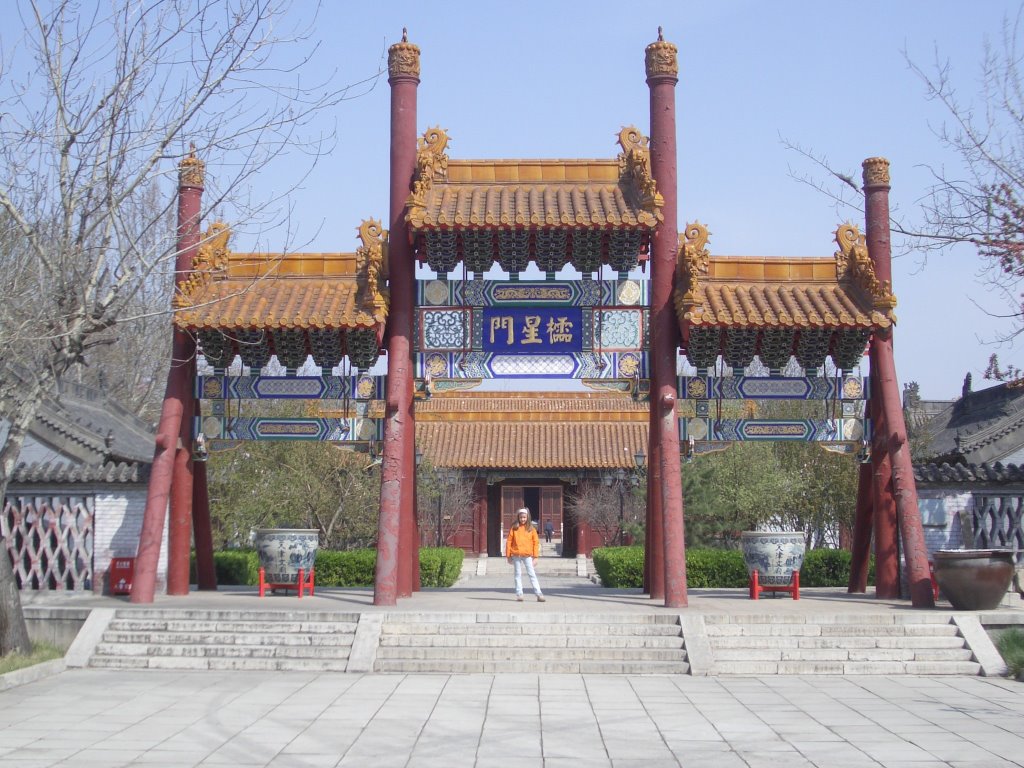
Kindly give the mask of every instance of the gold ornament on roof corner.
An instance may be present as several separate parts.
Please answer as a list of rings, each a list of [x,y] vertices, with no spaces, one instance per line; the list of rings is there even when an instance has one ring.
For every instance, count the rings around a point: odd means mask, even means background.
[[[189,154],[182,159],[179,164],[179,187],[192,187],[203,188],[205,181],[205,163],[195,155],[195,145],[191,144]]]
[[[668,75],[674,77],[678,76],[678,49],[674,44],[665,41],[663,37],[663,29],[658,27],[658,41],[647,46],[645,50],[645,64],[647,77],[661,76]]]
[[[883,157],[873,157],[864,160],[862,164],[863,174],[863,182],[865,187],[874,186],[890,186],[889,161]]]
[[[445,152],[449,138],[446,131],[438,126],[427,130],[418,141],[418,147],[412,192],[406,204],[406,221],[417,227],[421,227],[424,222],[426,199],[427,194],[435,180],[442,180],[447,177],[448,157]]]
[[[411,76],[418,79],[420,74],[420,50],[418,46],[408,42],[407,31],[404,27],[402,41],[390,46],[388,53],[388,67],[389,77],[404,76]]]
[[[618,135],[618,141],[622,149],[618,157],[620,176],[630,178],[639,195],[639,204],[641,209],[637,217],[641,224],[652,226],[663,220],[662,208],[664,204],[664,199],[657,189],[652,170],[648,138],[641,133],[635,126],[626,126],[621,129]]]
[[[192,305],[191,296],[201,288],[205,286],[216,273],[226,272],[230,254],[227,246],[231,235],[230,229],[224,222],[214,222],[201,237],[201,241],[192,260],[192,269],[190,274],[178,284],[178,290],[173,298],[173,306],[178,309]]]
[[[699,275],[707,275],[709,268],[710,253],[707,247],[710,235],[708,228],[697,220],[687,225],[679,237],[678,277],[680,282],[677,290],[681,292],[687,318],[695,322],[699,322],[702,311],[698,303]]]
[[[890,281],[881,282],[877,279],[864,236],[854,224],[847,222],[837,228],[835,238],[840,250],[835,253],[837,276],[838,281],[849,277],[871,296],[873,308],[872,323],[885,327],[895,322],[895,316],[892,312],[898,302],[892,292]]]
[[[380,277],[383,264],[383,253],[387,235],[379,220],[369,219],[363,221],[359,228],[359,234],[362,244],[356,251],[357,270],[361,277],[358,303],[362,312],[368,314],[375,323],[384,322],[387,312],[387,302],[380,289]]]

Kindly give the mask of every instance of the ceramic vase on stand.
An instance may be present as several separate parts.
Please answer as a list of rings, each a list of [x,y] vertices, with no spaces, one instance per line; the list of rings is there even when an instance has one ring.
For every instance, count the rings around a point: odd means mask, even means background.
[[[749,576],[757,569],[760,584],[766,586],[785,586],[790,584],[793,572],[801,570],[805,549],[804,533],[797,531],[770,532],[766,531],[746,531],[741,533],[741,542],[743,555]]]
[[[265,579],[268,584],[295,584],[300,568],[307,575],[314,566],[318,545],[319,533],[317,529],[263,528],[256,530],[255,545],[258,553],[260,566],[265,570]]]

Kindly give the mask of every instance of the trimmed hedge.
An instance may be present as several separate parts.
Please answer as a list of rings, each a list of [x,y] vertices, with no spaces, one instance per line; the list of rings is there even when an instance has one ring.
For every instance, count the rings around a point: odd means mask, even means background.
[[[342,551],[318,550],[315,562],[317,587],[373,587],[376,561],[376,550],[371,548]],[[464,552],[460,548],[420,548],[420,574],[422,587],[451,587],[460,576]],[[245,585],[254,586],[258,584],[258,553],[254,550],[226,550],[213,553],[218,585]],[[195,573],[193,564],[193,581]]]
[[[432,548],[420,548],[419,554],[420,579],[422,588],[433,587],[451,587],[458,579],[461,573],[464,554],[462,548],[441,547],[443,548],[430,547]]]
[[[748,576],[741,551],[717,549],[689,549],[686,553],[687,583],[689,588],[743,588],[748,586]],[[604,586],[614,588],[642,588],[644,554],[642,546],[626,547],[604,547],[593,550],[592,555],[595,568]],[[847,587],[852,555],[847,550],[815,549],[806,552],[800,578],[801,587]],[[874,584],[874,561],[872,557],[869,567],[869,584]]]

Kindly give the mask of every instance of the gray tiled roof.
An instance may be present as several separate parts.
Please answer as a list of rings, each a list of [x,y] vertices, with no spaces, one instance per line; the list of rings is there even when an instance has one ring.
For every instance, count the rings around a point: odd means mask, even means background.
[[[998,462],[991,464],[967,464],[927,463],[914,465],[914,474],[917,484],[928,484],[1019,483],[1024,482],[1024,467],[1012,464],[1005,465]]]
[[[21,463],[17,466],[11,481],[12,485],[23,484],[34,484],[107,483],[111,484],[130,483],[147,483],[150,466],[135,462],[109,462],[96,466],[88,466],[76,465],[70,462],[34,462],[30,464]]]

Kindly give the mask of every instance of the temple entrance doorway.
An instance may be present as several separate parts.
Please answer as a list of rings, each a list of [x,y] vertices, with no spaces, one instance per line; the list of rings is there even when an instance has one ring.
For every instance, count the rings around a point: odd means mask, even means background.
[[[543,542],[543,534],[545,523],[551,521],[553,528],[553,542],[561,541],[563,533],[563,488],[561,484],[545,484],[502,483],[497,499],[488,498],[498,503],[489,503],[488,526],[489,531],[488,542],[489,556],[503,557],[505,540],[514,521],[517,510],[525,506],[529,509]]]

